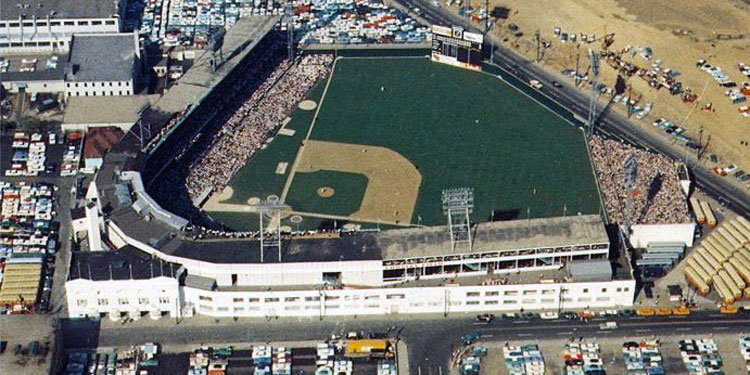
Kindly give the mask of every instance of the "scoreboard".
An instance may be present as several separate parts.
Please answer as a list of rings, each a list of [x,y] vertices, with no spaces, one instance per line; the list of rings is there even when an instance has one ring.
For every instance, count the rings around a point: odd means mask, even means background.
[[[432,25],[432,41],[431,60],[472,70],[481,71],[483,35],[466,31],[461,26],[445,27],[446,26]]]

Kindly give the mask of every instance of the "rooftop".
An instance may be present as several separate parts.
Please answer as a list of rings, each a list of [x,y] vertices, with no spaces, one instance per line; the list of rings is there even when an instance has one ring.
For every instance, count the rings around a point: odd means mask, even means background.
[[[116,96],[76,97],[74,96],[66,98],[67,102],[63,121],[63,125],[120,124],[134,124],[138,119],[138,112],[145,103],[150,102],[154,102],[158,97],[158,95],[151,95],[147,96],[137,95],[131,96]]]
[[[123,131],[116,127],[99,127],[93,128],[86,134],[83,152],[84,159],[97,158],[102,158],[105,154],[123,135]]]
[[[121,34],[78,34],[73,37],[68,64],[67,80],[83,82],[100,81],[127,81],[133,78],[137,51],[136,50],[137,35],[133,33],[123,33]]]
[[[21,3],[27,5],[26,14],[26,19],[32,19],[35,14],[39,18],[46,18],[49,13],[54,11],[53,19],[80,18],[109,18],[117,14],[118,6],[118,1],[84,0],[78,0],[74,1],[66,0],[36,0],[34,1],[27,0],[16,2],[3,2],[3,6],[0,6],[0,19],[5,20],[18,20],[19,14],[19,9],[15,3]]]
[[[602,220],[598,215],[581,215],[525,220],[502,221],[479,223],[474,234],[473,253],[490,251],[544,247],[568,246],[609,242]],[[377,246],[382,249],[384,259],[394,259],[447,254],[451,252],[450,234],[445,226],[403,229],[386,231],[378,238]],[[465,252],[458,249],[456,252]]]
[[[65,75],[65,71],[67,64],[67,57],[61,55],[39,54],[24,54],[22,55],[7,55],[2,57],[9,62],[9,67],[8,71],[4,73],[0,73],[0,82],[23,81],[62,81]],[[36,69],[32,72],[20,72],[22,60],[28,58],[37,58]],[[55,57],[57,62],[49,66],[47,63],[48,61],[52,62]]]
[[[175,278],[180,265],[163,261],[158,258],[152,258],[149,254],[128,245],[116,251],[97,252],[81,251],[73,252],[70,267],[70,280],[80,278],[99,281],[100,280],[147,279],[162,276]]]
[[[157,111],[168,113],[175,113],[183,110],[189,105],[197,103],[204,95],[241,61],[244,57],[274,26],[281,16],[254,16],[241,19],[226,32],[222,49],[225,62],[215,73],[212,69],[210,63],[212,56],[208,50],[196,58],[191,68],[172,86],[165,93],[154,106]]]

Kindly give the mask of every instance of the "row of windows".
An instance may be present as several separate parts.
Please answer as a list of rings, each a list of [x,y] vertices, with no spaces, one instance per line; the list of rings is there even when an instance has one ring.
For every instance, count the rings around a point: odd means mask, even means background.
[[[245,303],[246,301],[249,303],[256,303],[260,302],[260,298],[255,298],[233,297],[233,303]],[[278,297],[268,297],[263,299],[263,302],[268,303],[277,303],[283,301]],[[356,301],[360,300],[360,295],[347,295],[342,299],[345,301]],[[386,295],[386,299],[404,299],[406,294],[391,294]],[[320,301],[320,296],[308,296],[303,298],[305,302],[315,302]],[[282,299],[284,302],[295,302],[300,301],[302,297],[286,297]],[[369,295],[364,297],[365,300],[380,300],[380,295]],[[199,300],[204,301],[213,301],[213,298],[209,296],[203,296],[199,296]],[[326,301],[336,300],[340,299],[340,296],[325,296]]]
[[[504,291],[503,295],[508,296],[515,296],[519,295],[519,290],[508,290]],[[545,289],[541,291],[541,295],[554,295],[558,292],[554,289]],[[532,295],[536,295],[540,292],[537,290],[524,290],[521,295],[527,296]],[[477,291],[472,292],[466,292],[466,297],[480,297],[481,293]],[[620,287],[616,288],[616,293],[629,292],[629,287]],[[498,296],[500,292],[496,291],[488,291],[483,294],[486,296]],[[567,289],[561,289],[560,293],[563,294],[571,292]],[[591,289],[585,288],[581,291],[584,293],[589,293]],[[601,293],[607,293],[608,288],[604,287],[606,288],[601,288]]]
[[[62,21],[54,20],[49,22],[49,26],[55,27],[64,25],[65,26],[99,26],[103,24],[106,25],[115,25],[115,20],[94,20]],[[15,21],[11,21],[7,22],[0,22],[0,27],[4,28],[7,27],[19,27],[19,22]],[[36,23],[37,27],[44,27],[48,26],[47,21],[45,20],[37,20]],[[34,25],[33,21],[23,21],[23,27],[33,27]]]
[[[100,306],[109,306],[109,298],[99,298],[96,303]],[[149,299],[144,297],[137,298],[140,305],[149,305]],[[159,297],[157,301],[161,304],[168,304],[171,300],[167,297]],[[84,307],[88,304],[86,299],[78,299],[76,304],[80,307]],[[120,298],[116,301],[121,305],[128,305],[130,301],[126,298]]]
[[[114,82],[109,81],[111,82],[99,82],[99,87],[107,87],[107,83],[109,87],[114,87]],[[70,88],[71,87],[79,88],[79,84],[80,83],[76,82],[72,84],[70,82],[66,83],[66,87]],[[89,84],[90,83],[84,82],[83,82],[80,87],[84,87],[85,88],[89,87]],[[123,82],[118,80],[117,84],[118,88],[123,86]],[[93,88],[97,87],[97,82],[92,82],[90,85]],[[128,82],[126,82],[126,86],[130,86]]]
[[[81,92],[68,92],[68,97],[75,96],[77,97],[82,96],[89,96],[89,92],[87,91],[82,94]],[[106,91],[102,91],[100,96],[115,96],[115,92],[110,90],[108,95]],[[122,90],[118,90],[118,95],[122,96],[128,94],[128,91],[123,92]],[[94,92],[91,92],[91,96],[98,96],[96,91],[92,91]]]

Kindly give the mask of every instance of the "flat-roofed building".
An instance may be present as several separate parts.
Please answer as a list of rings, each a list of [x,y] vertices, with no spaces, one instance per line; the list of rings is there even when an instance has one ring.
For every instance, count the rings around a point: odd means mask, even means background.
[[[59,52],[67,52],[73,34],[88,33],[117,33],[121,31],[121,20],[124,14],[126,1],[120,0],[105,1],[89,0],[66,1],[62,0],[45,0],[5,2],[0,7],[0,53]]]
[[[73,37],[65,75],[65,89],[66,97],[85,96],[100,96],[133,95],[135,91],[135,85],[140,72],[140,51],[138,37],[135,33],[78,35]]]

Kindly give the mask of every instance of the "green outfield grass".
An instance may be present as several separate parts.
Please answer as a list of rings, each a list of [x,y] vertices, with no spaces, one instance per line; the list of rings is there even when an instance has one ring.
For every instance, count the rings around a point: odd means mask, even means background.
[[[441,211],[440,193],[443,188],[472,187],[475,191],[474,221],[487,221],[492,214],[505,219],[561,216],[565,208],[568,215],[599,213],[599,199],[582,132],[496,77],[430,62],[426,59],[404,58],[396,59],[381,58],[377,59],[343,59],[338,61],[310,139],[389,147],[417,165],[422,177],[419,196],[412,223],[435,225],[446,223]],[[296,110],[292,116],[293,120],[287,127],[297,131],[294,137],[278,137],[247,164],[230,183],[236,193],[229,202],[240,203],[254,196],[280,195],[287,175],[276,175],[274,171],[278,162],[292,163],[315,113]],[[287,201],[296,211],[344,214],[355,211],[361,199],[361,175],[325,172],[296,174]],[[253,228],[257,220],[250,214],[220,214],[213,217],[235,229]],[[337,191],[333,198],[321,199],[313,194],[323,181]],[[320,84],[311,92],[310,98],[318,102],[324,85]],[[306,227],[316,227],[321,220],[303,220]],[[338,186],[351,186],[339,191]]]

